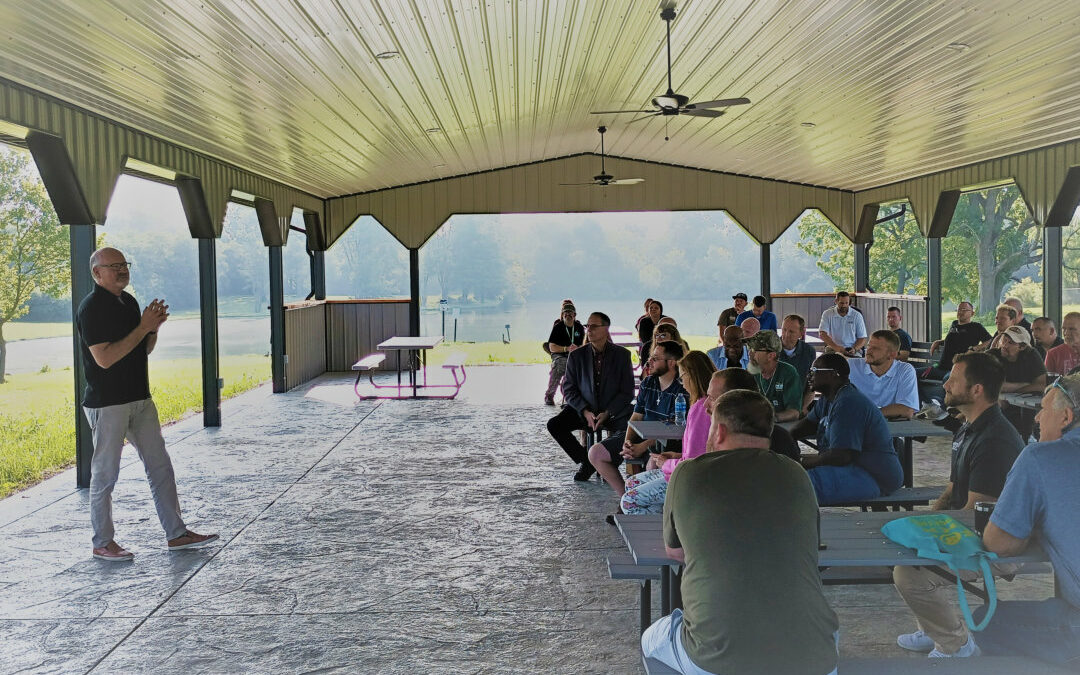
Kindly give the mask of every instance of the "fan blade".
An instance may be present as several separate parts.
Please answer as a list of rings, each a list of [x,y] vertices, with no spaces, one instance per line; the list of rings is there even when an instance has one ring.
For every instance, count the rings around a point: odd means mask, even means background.
[[[652,113],[654,114],[645,115],[641,117],[634,119],[626,124],[630,124],[638,122],[644,120],[651,119],[660,115],[660,113]]]
[[[704,109],[684,109],[680,114],[702,117],[713,118],[719,117],[725,115],[724,111]]]
[[[598,111],[591,111],[590,114],[608,114],[631,113],[652,113],[656,112],[655,109],[647,109],[643,110],[620,110]]]
[[[641,183],[646,179],[640,178],[630,178],[628,179],[619,179],[613,180],[608,183],[611,185],[627,185]]]
[[[684,108],[688,109],[717,108],[748,104],[752,102],[747,98],[742,97],[738,98],[722,99],[710,101],[689,103]]]

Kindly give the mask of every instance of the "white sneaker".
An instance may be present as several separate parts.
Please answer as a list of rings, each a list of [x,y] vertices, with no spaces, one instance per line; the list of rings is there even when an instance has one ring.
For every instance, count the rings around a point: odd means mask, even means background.
[[[926,635],[924,631],[920,630],[912,633],[899,635],[897,638],[897,644],[904,649],[915,652],[928,653],[934,650],[935,646],[933,639]]]
[[[939,405],[935,403],[927,403],[921,410],[916,413],[915,417],[928,420],[935,421],[941,420],[948,416],[948,413]]]
[[[929,658],[945,658],[956,657],[961,658],[981,656],[981,651],[974,641],[970,633],[967,642],[956,652],[952,654],[946,654],[935,647],[928,655]]]

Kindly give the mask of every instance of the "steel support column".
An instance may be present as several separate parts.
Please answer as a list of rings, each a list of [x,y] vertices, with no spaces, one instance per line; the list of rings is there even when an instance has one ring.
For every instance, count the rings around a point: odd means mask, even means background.
[[[325,251],[311,251],[312,255],[310,261],[312,267],[311,272],[313,299],[320,301],[325,300],[326,296],[326,279],[325,256]]]
[[[928,278],[927,291],[928,295],[927,308],[928,315],[927,319],[928,333],[927,340],[932,341],[942,337],[942,325],[941,321],[942,309],[941,260],[941,238],[927,238],[927,268]]]
[[[93,450],[92,433],[82,407],[83,396],[86,385],[85,370],[82,357],[78,327],[75,322],[77,309],[84,298],[93,291],[94,284],[89,263],[90,256],[96,248],[96,226],[91,225],[69,225],[71,286],[73,336],[72,343],[74,355],[73,367],[74,387],[74,407],[76,438],[76,470],[77,488],[88,488],[90,484]]]
[[[409,253],[410,275],[410,305],[409,312],[410,336],[420,336],[420,289],[419,248],[410,248]]]
[[[281,393],[287,391],[286,374],[285,333],[282,246],[269,246],[269,278],[271,345],[272,373],[272,387],[274,393]]]
[[[1062,248],[1063,240],[1061,227],[1047,227],[1042,230],[1044,235],[1043,250],[1043,307],[1042,314],[1053,318],[1059,327],[1062,316],[1063,254]]]
[[[221,427],[221,388],[219,354],[216,255],[216,240],[211,238],[199,238],[198,242],[199,262],[200,302],[202,365],[202,382],[204,426],[213,427]]]
[[[860,243],[853,244],[854,252],[854,289],[856,293],[867,293],[869,285],[869,248],[866,244]]]
[[[760,246],[760,294],[770,300],[768,307],[772,310],[771,295],[771,269],[770,250],[771,244],[763,243]]]

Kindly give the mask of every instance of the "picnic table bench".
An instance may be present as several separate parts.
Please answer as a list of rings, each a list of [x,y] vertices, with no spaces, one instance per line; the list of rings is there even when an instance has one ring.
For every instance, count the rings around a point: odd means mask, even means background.
[[[465,366],[467,355],[461,352],[454,352],[445,359],[442,368],[450,370],[454,384],[429,384],[427,380],[426,361],[426,351],[435,347],[443,341],[443,336],[393,337],[376,345],[379,351],[368,355],[353,364],[352,369],[358,372],[354,390],[359,398],[437,398],[454,399],[459,392],[466,379]],[[377,384],[374,380],[374,372],[385,360],[387,351],[397,352],[396,366],[397,384]],[[361,393],[360,384],[364,372],[368,373],[369,382],[376,395]],[[393,394],[385,396],[377,395],[380,390],[393,390]],[[401,375],[408,372],[408,381],[403,384]],[[403,362],[402,351],[406,354]],[[446,393],[440,393],[447,390],[453,390]]]
[[[984,657],[960,659],[932,659],[908,657],[861,659],[840,659],[838,667],[838,675],[921,675],[928,673],[940,675],[1061,675],[1072,672],[1057,666],[1024,657]],[[680,675],[678,671],[655,659],[649,659],[642,656],[645,673],[652,675]]]

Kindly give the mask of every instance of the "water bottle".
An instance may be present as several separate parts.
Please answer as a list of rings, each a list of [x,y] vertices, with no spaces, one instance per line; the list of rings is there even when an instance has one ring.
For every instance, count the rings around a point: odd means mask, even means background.
[[[680,425],[685,425],[686,421],[687,403],[685,395],[680,392],[677,397],[674,404],[675,418],[675,422]]]

